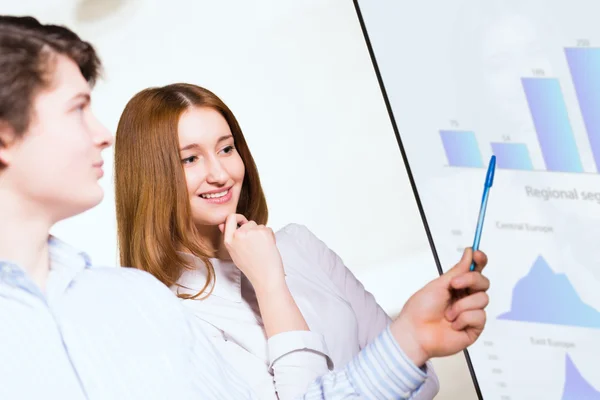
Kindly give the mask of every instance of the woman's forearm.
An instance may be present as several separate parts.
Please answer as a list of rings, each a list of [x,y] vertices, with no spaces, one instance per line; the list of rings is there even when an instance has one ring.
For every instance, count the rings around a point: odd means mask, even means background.
[[[273,282],[268,285],[255,287],[259,308],[263,321],[265,330],[268,338],[283,332],[293,331],[310,330],[295,301],[292,296],[284,279],[281,281]]]

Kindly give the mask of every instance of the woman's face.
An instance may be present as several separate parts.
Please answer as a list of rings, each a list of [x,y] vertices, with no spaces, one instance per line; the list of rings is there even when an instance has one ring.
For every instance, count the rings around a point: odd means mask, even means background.
[[[191,107],[179,117],[178,132],[180,148],[180,158],[184,169],[194,223],[201,229],[202,226],[215,226],[224,222],[228,215],[236,212],[245,172],[244,164],[234,145],[234,139],[227,121],[218,111],[207,107]]]

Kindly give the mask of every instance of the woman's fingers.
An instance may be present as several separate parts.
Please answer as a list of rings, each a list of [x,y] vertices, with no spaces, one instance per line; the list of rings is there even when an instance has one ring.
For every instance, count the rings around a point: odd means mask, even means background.
[[[447,310],[445,315],[447,320],[451,322],[455,321],[460,314],[466,311],[476,310],[480,309],[484,309],[489,303],[489,297],[486,292],[481,291],[470,295],[460,299],[450,306]]]
[[[244,226],[248,224],[246,217],[240,214],[230,214],[225,221],[224,226],[222,230],[224,235],[224,244],[231,245],[233,240],[233,236],[238,228],[238,224]]]
[[[486,312],[482,309],[475,310],[471,310],[463,312],[452,322],[452,329],[459,331],[467,329],[483,330],[486,322]]]
[[[475,271],[472,271],[459,275],[455,277],[451,280],[450,284],[452,288],[457,290],[466,289],[470,293],[482,291],[486,291],[490,288],[490,283],[489,279],[480,273]]]

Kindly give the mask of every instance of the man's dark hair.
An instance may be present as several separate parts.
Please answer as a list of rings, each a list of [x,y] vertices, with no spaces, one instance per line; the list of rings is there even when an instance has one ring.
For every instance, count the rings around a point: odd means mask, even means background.
[[[100,72],[101,63],[93,47],[88,43],[82,40],[74,32],[63,26],[41,24],[38,20],[32,17],[0,16],[0,123],[9,124],[18,139],[26,132],[32,115],[33,101],[36,94],[50,84],[55,63],[54,59],[57,54],[63,55],[73,60],[78,66],[83,76],[90,85],[94,84]]]

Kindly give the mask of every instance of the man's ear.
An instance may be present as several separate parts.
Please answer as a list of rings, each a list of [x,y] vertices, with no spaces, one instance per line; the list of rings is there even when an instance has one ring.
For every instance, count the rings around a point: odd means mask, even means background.
[[[11,161],[11,156],[13,146],[14,147],[17,137],[12,126],[8,123],[4,121],[0,121],[0,166],[5,166],[9,165]]]

